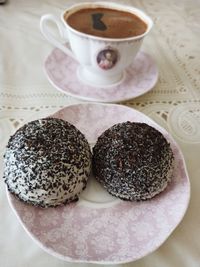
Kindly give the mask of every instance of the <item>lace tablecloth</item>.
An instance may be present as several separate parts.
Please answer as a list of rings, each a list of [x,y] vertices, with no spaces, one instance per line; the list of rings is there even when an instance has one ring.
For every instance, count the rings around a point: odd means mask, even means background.
[[[173,233],[161,247],[149,255],[133,263],[129,263],[125,266],[188,266],[195,267],[200,266],[200,214],[199,210],[200,200],[200,166],[199,162],[200,148],[200,54],[200,2],[196,0],[187,1],[163,0],[126,0],[119,3],[131,4],[142,9],[153,18],[155,25],[150,35],[146,38],[142,49],[149,54],[156,61],[159,71],[159,79],[155,87],[147,94],[120,104],[128,106],[139,110],[153,119],[170,133],[180,146],[184,155],[191,183],[191,198],[188,210],[182,221]],[[46,116],[67,105],[81,102],[54,89],[47,80],[44,74],[43,65],[44,61],[51,51],[53,47],[45,41],[39,30],[39,24],[40,16],[45,13],[52,13],[59,15],[62,8],[77,1],[29,0],[11,0],[4,6],[0,5],[0,158],[0,173],[2,178],[3,164],[3,153],[9,137],[18,127],[31,120]],[[35,267],[87,266],[87,264],[73,264],[62,261],[47,254],[36,245],[25,232],[8,205],[4,183],[1,178],[0,183],[0,267]]]

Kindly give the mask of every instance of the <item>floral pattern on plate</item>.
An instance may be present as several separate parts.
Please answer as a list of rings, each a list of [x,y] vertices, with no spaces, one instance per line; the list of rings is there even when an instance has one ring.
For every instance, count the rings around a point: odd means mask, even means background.
[[[134,60],[132,64],[126,71],[125,80],[121,84],[111,87],[100,88],[87,85],[79,81],[76,73],[78,65],[78,63],[58,49],[56,47],[47,58],[45,62],[45,70],[48,79],[53,86],[57,89],[66,94],[76,97],[80,99],[91,101],[106,102],[116,102],[123,101],[134,98],[146,93],[152,89],[155,85],[157,81],[158,77],[158,70],[156,65],[153,59],[147,54],[143,52],[139,52]]]
[[[144,122],[154,127],[164,134],[164,135],[170,143],[175,157],[175,167],[173,180],[168,186],[166,190],[150,200],[142,202],[134,202],[122,201],[111,196],[100,186],[96,186],[92,176],[90,182],[87,188],[81,195],[79,201],[62,207],[42,209],[28,205],[18,200],[8,192],[9,203],[20,221],[30,236],[37,242],[39,246],[52,255],[64,260],[74,262],[88,262],[106,264],[113,264],[129,262],[136,260],[144,256],[158,248],[167,238],[181,221],[186,211],[190,196],[190,184],[182,153],[174,140],[166,131],[145,115],[140,112],[121,105],[93,104],[86,103],[69,106],[52,115],[70,122],[83,132],[90,143],[94,144],[98,136],[106,129],[116,123],[126,121]]]

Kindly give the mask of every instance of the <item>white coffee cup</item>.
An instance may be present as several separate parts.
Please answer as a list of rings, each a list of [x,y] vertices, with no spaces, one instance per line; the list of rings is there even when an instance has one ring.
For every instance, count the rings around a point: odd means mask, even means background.
[[[51,14],[42,15],[40,22],[40,30],[48,41],[68,55],[76,60],[79,64],[77,71],[78,78],[84,83],[97,87],[117,85],[123,81],[125,74],[125,70],[133,61],[142,44],[143,39],[149,32],[153,25],[151,18],[147,16],[144,12],[136,8],[116,3],[106,2],[86,2],[82,3],[76,4],[68,8],[61,14],[61,18],[59,19],[55,16]],[[132,13],[137,16],[145,22],[147,27],[146,31],[142,34],[137,36],[124,38],[108,38],[91,35],[78,31],[73,28],[67,23],[66,18],[78,10],[88,8],[97,8],[99,7],[108,8]],[[64,40],[65,44],[62,43],[55,38],[50,28],[49,21],[53,22],[57,25],[60,35]],[[104,55],[104,59],[108,57],[105,62],[101,62],[102,55]],[[112,60],[108,59],[112,54]]]

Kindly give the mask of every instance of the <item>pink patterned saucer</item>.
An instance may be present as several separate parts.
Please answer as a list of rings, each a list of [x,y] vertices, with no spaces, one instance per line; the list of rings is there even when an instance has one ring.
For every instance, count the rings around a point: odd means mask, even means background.
[[[78,129],[84,133],[91,145],[94,145],[98,136],[106,129],[116,123],[126,121],[134,121],[147,123],[162,132],[170,143],[174,153],[175,159],[175,167],[173,180],[169,185],[166,190],[151,200],[143,202],[133,202],[123,201],[109,195],[91,176],[86,189],[81,195],[79,201],[62,207],[42,209],[28,205],[18,200],[8,192],[7,193],[10,205],[25,229],[31,237],[42,248],[50,254],[66,261],[73,262],[81,262],[105,264],[113,264],[124,263],[137,260],[143,257],[156,249],[165,241],[182,219],[188,206],[190,195],[190,184],[183,156],[177,144],[167,132],[152,120],[143,114],[133,109],[124,106],[111,104],[90,104],[87,103],[69,106],[59,111],[51,116],[60,118],[68,121],[75,125]]]
[[[134,98],[146,93],[152,89],[155,85],[157,81],[158,77],[158,70],[156,65],[152,58],[147,54],[143,52],[139,52],[132,64],[126,71],[125,79],[121,84],[111,87],[100,88],[87,85],[80,82],[76,74],[78,65],[74,60],[65,54],[61,51],[59,49],[55,48],[47,58],[45,62],[45,71],[50,82],[55,88],[64,93],[77,98],[89,101],[104,102],[116,102],[123,101]]]

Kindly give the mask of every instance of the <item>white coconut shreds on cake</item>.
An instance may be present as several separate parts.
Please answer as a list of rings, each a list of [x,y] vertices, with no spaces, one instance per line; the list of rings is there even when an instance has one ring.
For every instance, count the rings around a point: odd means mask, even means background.
[[[93,172],[96,178],[109,193],[124,200],[136,201],[150,199],[164,190],[172,178],[174,158],[170,145],[164,136],[156,129],[144,123],[124,122],[115,125],[105,131],[98,139],[93,149]]]
[[[78,200],[78,196],[85,188],[90,173],[91,165],[91,153],[89,145],[84,135],[73,125],[63,120],[54,118],[46,118],[44,119],[36,120],[26,124],[19,129],[9,140],[4,157],[5,166],[4,173],[4,179],[9,191],[21,200],[33,205],[44,207],[53,207],[68,203],[73,201]]]

